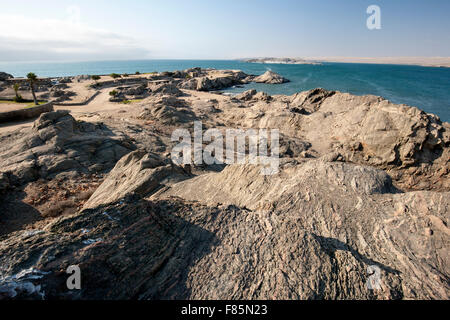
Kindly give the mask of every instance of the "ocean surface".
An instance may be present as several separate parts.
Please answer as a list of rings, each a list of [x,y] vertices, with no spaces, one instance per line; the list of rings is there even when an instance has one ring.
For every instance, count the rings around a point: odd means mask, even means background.
[[[336,63],[325,63],[321,65],[256,64],[230,60],[142,60],[140,61],[111,61],[56,63],[0,63],[0,70],[12,74],[17,77],[23,77],[29,72],[35,72],[38,76],[51,77],[90,74],[130,73],[140,72],[169,71],[185,69],[193,67],[224,69],[239,69],[250,74],[261,74],[270,69],[291,80],[290,83],[278,85],[256,84],[249,84],[241,88],[229,88],[228,92],[240,92],[252,88],[272,94],[283,94],[290,95],[294,93],[319,87],[360,95],[371,94],[383,97],[395,103],[404,104],[417,107],[423,110],[437,115],[444,121],[450,122],[450,68],[439,68],[401,65],[387,65]]]

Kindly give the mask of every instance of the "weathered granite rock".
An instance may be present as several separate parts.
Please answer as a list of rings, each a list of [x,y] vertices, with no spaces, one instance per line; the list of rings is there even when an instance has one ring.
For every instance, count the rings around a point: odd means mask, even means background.
[[[216,74],[212,76],[204,76],[187,80],[180,83],[179,86],[182,90],[183,89],[202,91],[207,91],[218,90],[236,85],[245,83],[244,80],[249,76],[244,73],[240,71],[231,71],[227,72],[223,72],[222,74]]]
[[[90,80],[91,78],[91,76],[89,75],[80,75],[76,76],[72,79],[76,82],[79,82],[87,80]]]
[[[327,90],[320,88],[311,90],[295,94],[290,97],[289,105],[290,104],[291,111],[305,114],[309,114],[318,110],[321,104],[326,98],[330,97],[337,92]]]
[[[237,165],[230,166],[221,172],[208,174],[178,183],[153,198],[177,197],[214,207],[220,204],[246,208],[264,221],[260,236],[265,239],[257,249],[243,248],[240,236],[235,237],[244,261],[252,261],[250,276],[255,287],[263,286],[268,297],[271,292],[278,298],[356,298],[370,297],[385,298],[448,298],[450,289],[446,280],[450,271],[448,249],[448,210],[450,203],[449,193],[442,194],[428,192],[398,193],[387,174],[380,170],[341,163],[331,163],[310,160],[304,163],[286,162],[280,174],[268,177],[261,176],[258,167]],[[367,290],[364,285],[367,275],[365,271],[371,264],[381,268],[382,291]],[[281,253],[282,258],[271,265],[260,250],[261,257],[257,258],[258,252],[267,241],[277,248],[273,252]],[[265,279],[263,273],[281,269],[287,274],[279,279],[286,287],[271,282],[278,271]],[[213,293],[208,298],[235,298],[250,297],[241,291],[235,291],[235,296],[230,291],[224,295]],[[245,268],[230,257],[231,274],[244,276]],[[325,279],[325,290],[313,289],[304,283],[314,283],[319,279]],[[309,234],[313,237],[302,245],[293,238],[301,234],[303,240]],[[283,269],[281,265],[301,265],[301,260],[305,269],[298,267]],[[205,267],[211,260],[205,259],[194,270]],[[277,245],[267,240],[273,238],[285,239]],[[330,254],[322,259],[318,246]],[[267,297],[258,290],[255,298]],[[283,292],[269,291],[275,287]],[[197,290],[198,297],[207,298]],[[254,275],[260,273],[252,268],[261,269],[260,276]],[[232,236],[226,242],[233,243]],[[241,286],[250,283],[240,281]],[[223,280],[223,286],[230,282]],[[417,278],[423,279],[418,284]]]
[[[307,141],[315,140],[318,146],[329,146],[329,151],[339,151],[344,157],[346,161],[367,164],[385,169],[397,179],[413,174],[407,182],[410,188],[422,181],[429,181],[431,188],[450,190],[450,183],[448,173],[450,166],[450,124],[441,122],[438,117],[424,112],[416,108],[403,105],[396,105],[379,97],[371,96],[355,96],[348,94],[331,92],[321,89],[317,89],[293,96],[290,105],[305,110],[308,115],[307,121],[302,121],[301,127]],[[319,137],[314,132],[317,127],[321,128]],[[435,174],[434,178],[429,179],[431,174]]]
[[[172,83],[162,83],[160,84],[150,84],[149,86],[149,90],[152,94],[153,95],[167,95],[179,97],[179,96],[183,96],[183,92],[182,91],[178,89],[176,85]]]
[[[230,102],[236,107],[224,107],[220,118],[231,127],[240,126],[247,128],[278,128],[284,135],[298,138],[311,144],[319,157],[336,152],[340,153],[342,160],[376,167],[387,171],[393,178],[398,186],[405,190],[435,190],[450,191],[450,123],[441,122],[439,118],[413,107],[395,104],[376,96],[359,96],[320,89],[315,89],[290,96],[273,96],[269,103],[253,99],[248,101],[238,100]]]
[[[7,136],[0,137],[0,172],[8,174],[10,183],[18,185],[38,179],[56,175],[65,171],[71,171],[87,173],[93,171],[111,169],[120,158],[134,149],[132,142],[125,136],[110,136],[108,128],[103,126],[89,123],[79,123],[66,111],[57,111],[42,114],[35,122],[33,128],[15,132]]]
[[[240,100],[247,101],[251,100],[257,93],[257,90],[253,89],[252,89],[245,91],[235,96],[235,98]]]
[[[147,92],[147,87],[145,84],[141,84],[139,85],[133,86],[126,88],[125,88],[122,90],[123,94],[127,95],[128,96],[134,96],[134,97],[138,96],[142,96],[146,94]]]
[[[206,70],[202,70],[201,68],[197,67],[193,68],[191,68],[181,71],[174,71],[170,76],[176,79],[187,79],[199,77],[207,75],[206,74]]]
[[[150,195],[163,185],[160,184],[165,179],[181,177],[186,173],[181,168],[174,165],[167,159],[164,159],[153,153],[148,153],[143,150],[137,150],[127,155],[120,160],[109,174],[107,178],[91,197],[84,207],[85,209],[90,208],[95,208],[101,205],[113,203],[126,196],[137,194],[141,196],[146,196]]]
[[[273,98],[266,93],[264,92],[258,92],[254,89],[252,89],[250,90],[244,91],[244,92],[235,96],[235,98],[240,100],[247,101],[256,100],[270,102],[272,99]]]
[[[269,102],[272,101],[273,98],[271,96],[264,92],[257,92],[253,97],[253,99],[261,101]]]
[[[431,192],[396,193],[389,177],[381,170],[340,163],[328,163],[317,160],[303,163],[289,162],[284,164],[278,176],[262,177],[258,167],[246,165],[231,165],[220,173],[211,173],[174,184],[171,188],[152,194],[152,200],[144,200],[137,194],[123,197],[112,203],[85,210],[79,214],[57,220],[43,230],[14,232],[0,242],[1,281],[0,291],[4,298],[11,298],[11,287],[21,289],[14,276],[30,268],[43,276],[28,281],[42,289],[40,294],[51,299],[340,299],[449,299],[448,214],[450,196]],[[141,158],[135,152],[121,161],[126,174],[121,176],[119,170],[112,173],[103,194],[112,193],[135,175],[158,167],[160,159],[148,156],[149,168],[142,168]],[[84,279],[82,289],[74,291],[61,290],[67,278],[65,271],[69,265],[80,265]],[[374,270],[378,277],[371,288],[368,283]],[[12,294],[24,295],[23,291],[13,290]],[[178,197],[190,198],[196,202],[182,200]]]
[[[174,96],[157,96],[156,98],[152,97],[144,102],[140,112],[137,117],[138,119],[149,120],[156,120],[165,125],[174,125],[176,124],[181,125],[187,123],[192,123],[192,121],[196,120],[196,115],[183,100],[181,100]]]
[[[204,91],[250,81],[253,77],[233,71],[195,69],[156,75],[155,89],[140,103],[109,112],[83,115],[97,117],[107,124],[76,121],[66,112],[49,113],[41,116],[32,129],[24,129],[0,136],[0,190],[2,201],[19,192],[17,185],[39,178],[49,179],[70,172],[107,172],[116,165],[85,205],[83,201],[70,215],[7,229],[0,238],[0,298],[111,299],[449,299],[449,222],[450,126],[435,116],[373,96],[356,96],[317,88],[288,97],[250,91],[239,98],[205,92],[187,92],[178,96],[180,88]],[[192,128],[192,121],[202,119],[205,128],[280,129],[280,173],[262,177],[259,166],[248,165],[187,166],[181,168],[172,164],[168,155],[173,130],[179,127]],[[80,264],[84,284],[81,291],[66,291],[66,267]],[[367,285],[374,271],[379,281],[371,282],[378,289]],[[135,146],[147,149],[132,152]]]
[[[50,90],[50,94],[52,97],[63,98],[61,99],[66,99],[75,95],[76,95],[73,91],[67,90],[55,89],[53,90],[54,89]]]
[[[269,70],[264,73],[264,74],[253,79],[254,82],[259,83],[276,84],[280,84],[284,83],[289,82],[289,80],[276,73],[272,71]]]

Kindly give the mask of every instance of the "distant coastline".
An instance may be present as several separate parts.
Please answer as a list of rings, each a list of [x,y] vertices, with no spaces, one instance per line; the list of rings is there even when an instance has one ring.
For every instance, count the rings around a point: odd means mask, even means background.
[[[272,64],[299,64],[320,65],[325,62],[346,63],[376,64],[414,65],[428,67],[437,67],[450,68],[450,57],[314,57],[292,58],[261,57],[263,58],[250,58],[238,59],[241,61],[249,63]]]
[[[213,68],[220,70],[241,70],[249,74],[259,75],[271,70],[292,81],[279,86],[253,83],[243,87],[229,88],[228,92],[240,93],[249,89],[255,89],[271,95],[290,95],[317,87],[360,95],[372,94],[383,97],[395,103],[416,106],[427,112],[439,115],[444,121],[450,121],[450,109],[448,88],[450,84],[449,68],[438,68],[388,64],[351,63],[339,63],[327,62],[322,66],[306,64],[276,64],[248,63],[237,60],[137,60],[43,63],[0,63],[0,70],[17,77],[24,77],[29,72],[33,72],[40,77],[48,77],[52,78],[82,75],[107,75],[113,73],[126,73],[133,75],[137,71],[144,73],[183,70],[194,67],[199,67],[204,69]]]
[[[408,65],[414,65],[426,67],[441,67],[450,68],[450,57],[305,57],[304,60],[310,60],[322,62],[329,62],[352,63],[377,64],[385,64]]]
[[[320,65],[323,63],[316,61],[303,59],[301,58],[279,58],[269,57],[265,57],[263,58],[252,58],[240,59],[240,61],[251,63],[272,64],[303,64],[316,65]]]

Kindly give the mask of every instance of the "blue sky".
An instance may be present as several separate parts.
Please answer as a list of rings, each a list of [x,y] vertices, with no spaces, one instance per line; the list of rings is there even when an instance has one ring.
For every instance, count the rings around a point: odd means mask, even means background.
[[[344,0],[303,0],[269,1],[265,0],[189,1],[130,0],[126,1],[87,0],[73,1],[56,0],[40,1],[19,0],[9,1],[0,0],[0,61],[141,59],[155,58],[218,59],[271,56],[286,57],[312,57],[341,56],[364,57],[395,56],[450,56],[450,0]],[[381,8],[381,30],[370,30],[366,28],[367,7],[374,4]]]

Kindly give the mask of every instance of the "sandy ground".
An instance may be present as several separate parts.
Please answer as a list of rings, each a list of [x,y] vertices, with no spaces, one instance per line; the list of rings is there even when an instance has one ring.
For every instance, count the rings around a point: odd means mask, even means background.
[[[113,103],[109,101],[109,94],[110,88],[101,90],[100,94],[92,101],[88,105],[80,106],[54,106],[54,110],[70,110],[72,115],[76,118],[79,118],[91,113],[108,111],[112,111],[124,108],[124,105],[119,103]],[[0,134],[18,129],[32,126],[35,119],[32,119],[23,121],[15,122],[0,123]]]
[[[72,115],[76,118],[83,118],[84,121],[86,116],[96,112],[113,111],[121,109],[125,107],[123,104],[117,103],[113,103],[109,101],[109,92],[113,90],[116,87],[110,87],[99,90],[100,94],[93,99],[89,104],[81,106],[54,106],[54,110],[70,110]],[[69,83],[67,90],[75,92],[77,94],[71,100],[66,102],[73,103],[77,103],[85,101],[93,95],[97,90],[92,89],[88,86],[96,81],[91,80],[85,80],[85,81]],[[35,119],[28,120],[2,123],[0,123],[0,134],[15,130],[32,126]],[[15,110],[22,107],[20,105],[3,103],[4,104],[0,104],[0,111],[8,111]],[[9,97],[15,94],[11,87],[1,93],[1,96]],[[25,99],[32,95],[27,91],[18,91]],[[99,81],[108,81],[113,79],[108,76],[102,76]],[[149,75],[143,74],[141,75],[130,75],[130,78],[145,77]],[[95,117],[91,119],[94,121]]]
[[[0,123],[0,134],[6,133],[12,131],[22,128],[30,127],[32,126],[35,119],[28,119],[30,120],[18,121],[14,122],[10,122]]]
[[[81,102],[85,101],[93,95],[97,91],[101,92],[95,98],[86,105],[78,106],[54,106],[54,110],[69,110],[74,118],[86,121],[96,121],[100,118],[98,113],[114,113],[120,110],[125,110],[131,106],[109,101],[110,97],[109,93],[116,88],[124,85],[124,84],[108,87],[96,90],[89,87],[96,81],[92,80],[84,80],[80,82],[73,82],[68,84],[67,91],[72,91],[76,93],[67,103]],[[205,92],[182,90],[187,94],[183,98],[189,101],[198,101],[212,99],[221,100],[227,97]],[[18,122],[0,123],[0,134],[32,126],[35,119],[26,120]],[[212,71],[210,77],[216,77],[223,76],[223,72],[219,71]],[[140,75],[130,75],[129,78],[148,78],[148,74],[142,74]],[[113,79],[109,76],[102,76],[98,82],[109,81]],[[17,108],[17,105],[13,105],[5,104],[5,110],[7,105],[12,109]],[[11,92],[2,92],[2,95],[14,94]],[[29,92],[18,92],[24,96]],[[140,102],[131,102],[133,104]]]
[[[54,110],[70,110],[75,119],[81,119],[85,121],[96,121],[100,118],[94,114],[96,113],[113,112],[129,108],[133,105],[125,105],[121,103],[113,102],[109,102],[109,92],[114,88],[107,88],[100,90],[100,94],[93,99],[89,104],[81,106],[54,106]],[[183,90],[186,94],[186,96],[181,98],[191,102],[213,99],[219,100],[225,100],[227,96],[223,96],[207,92],[202,92],[187,90]],[[31,127],[36,119],[14,122],[0,123],[0,134],[1,134],[23,128]],[[86,88],[86,81],[82,87]]]
[[[23,109],[28,107],[32,107],[34,105],[33,102],[21,103],[7,103],[1,102],[0,105],[0,112],[6,112]]]
[[[334,62],[357,63],[384,64],[414,65],[433,67],[450,67],[450,57],[307,57],[303,59],[312,60],[326,62]]]

